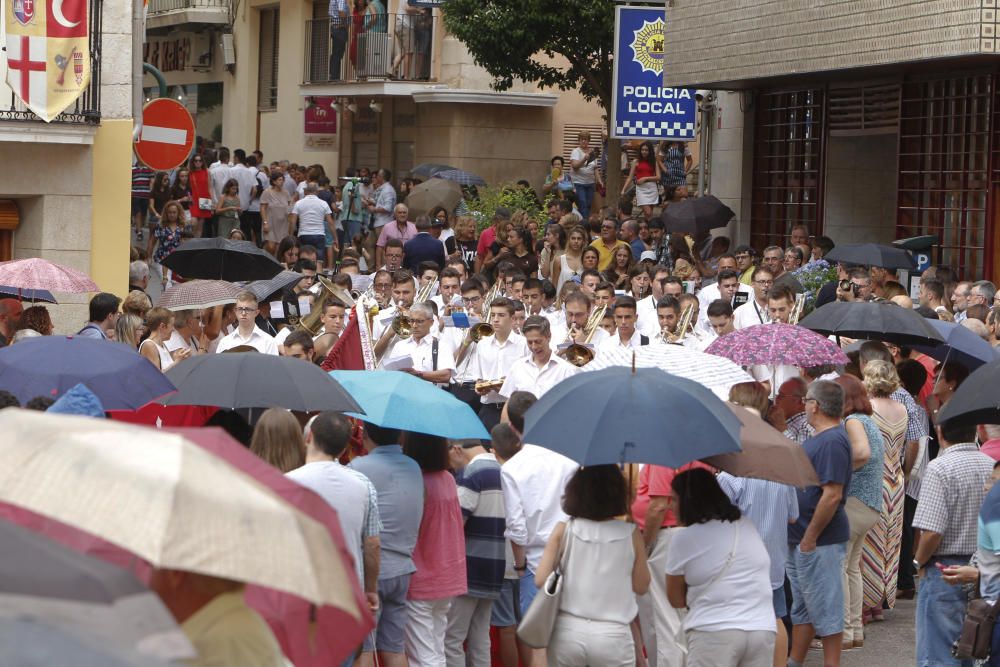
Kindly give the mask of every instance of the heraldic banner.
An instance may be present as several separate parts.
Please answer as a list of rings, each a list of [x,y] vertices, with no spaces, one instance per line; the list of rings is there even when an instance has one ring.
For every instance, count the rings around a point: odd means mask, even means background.
[[[47,123],[74,103],[90,83],[90,74],[88,0],[5,0],[5,32],[8,73],[7,83],[16,95],[29,109]]]

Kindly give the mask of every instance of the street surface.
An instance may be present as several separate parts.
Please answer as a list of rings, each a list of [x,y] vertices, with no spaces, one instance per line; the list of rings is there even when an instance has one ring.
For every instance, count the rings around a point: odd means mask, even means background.
[[[898,600],[896,609],[884,611],[885,621],[866,626],[865,648],[845,652],[841,663],[843,667],[908,667],[915,664],[915,641],[914,618],[916,607],[916,600]],[[820,667],[823,665],[820,651],[811,651],[805,664],[808,667]]]

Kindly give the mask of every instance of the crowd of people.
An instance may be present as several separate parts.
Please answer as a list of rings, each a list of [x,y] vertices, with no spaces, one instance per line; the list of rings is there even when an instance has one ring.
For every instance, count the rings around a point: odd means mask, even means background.
[[[684,148],[666,145],[670,166],[651,143],[642,145],[630,172],[619,207],[590,210],[593,184],[569,182],[554,158],[544,217],[499,207],[488,221],[441,208],[412,217],[388,170],[351,169],[334,183],[319,165],[304,167],[238,151],[196,156],[173,175],[134,172],[135,244],[125,299],[104,292],[91,298],[88,321],[75,334],[128,345],[162,371],[193,355],[241,351],[287,355],[336,369],[336,349],[353,316],[345,295],[369,294],[380,307],[370,320],[372,352],[379,367],[410,373],[450,392],[478,414],[492,439],[457,442],[365,424],[363,429],[335,412],[312,416],[304,430],[286,411],[274,407],[259,417],[246,444],[262,458],[316,492],[338,511],[360,582],[377,617],[377,628],[346,664],[416,665],[489,665],[493,649],[502,665],[802,665],[810,648],[822,651],[824,665],[839,665],[842,650],[858,650],[897,601],[916,597],[917,665],[961,664],[950,655],[964,613],[967,583],[996,598],[996,556],[977,549],[977,516],[1000,456],[1000,426],[938,423],[937,416],[970,371],[956,360],[941,364],[915,349],[877,341],[842,341],[851,361],[845,366],[750,366],[753,381],[732,386],[729,398],[804,447],[822,485],[798,490],[776,482],[736,477],[697,462],[681,468],[580,466],[558,454],[523,441],[525,411],[540,397],[594,359],[618,350],[670,344],[698,351],[739,329],[772,322],[795,323],[797,296],[786,276],[819,264],[835,244],[799,225],[778,245],[756,249],[721,236],[669,233],[662,212],[688,195],[682,183],[654,195],[665,174],[683,181]],[[241,238],[257,243],[302,280],[266,302],[247,287],[227,306],[177,311],[152,306],[148,283],[181,281],[160,263],[186,239],[198,236]],[[887,301],[932,319],[954,320],[995,346],[999,343],[997,287],[985,280],[962,281],[950,267],[936,266],[922,273],[917,304],[891,269],[839,263],[835,277],[809,297],[816,308],[830,301]],[[530,648],[514,636],[519,621],[562,560],[565,589],[548,648]],[[0,300],[0,345],[54,333],[46,307]],[[583,137],[570,169],[592,168],[596,158]],[[321,314],[315,331],[302,326],[304,315]]]

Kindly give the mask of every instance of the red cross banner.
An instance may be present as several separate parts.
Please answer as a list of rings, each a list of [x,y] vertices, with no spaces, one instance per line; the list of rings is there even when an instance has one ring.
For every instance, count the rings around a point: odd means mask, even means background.
[[[91,64],[89,54],[89,31],[88,0],[6,0],[5,5],[5,33],[7,68],[7,84],[24,104],[47,123],[73,104],[86,88],[91,78]]]

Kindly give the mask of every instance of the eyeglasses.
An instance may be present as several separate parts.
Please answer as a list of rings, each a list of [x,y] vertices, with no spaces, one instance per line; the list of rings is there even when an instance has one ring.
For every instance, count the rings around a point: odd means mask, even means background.
[[[761,286],[765,287],[770,286],[774,284],[774,280],[755,280],[754,283]]]
[[[467,298],[463,297],[463,302],[468,305],[471,304],[475,304],[481,302],[484,298],[481,296],[475,296],[477,297]]]
[[[734,256],[736,260],[743,260],[750,259],[751,255],[747,254],[738,254]]]
[[[804,403],[815,402],[819,403],[818,402],[818,399],[808,397],[804,399]]]
[[[238,307],[234,310],[239,314],[249,314],[257,312],[257,308],[245,307]]]
[[[430,322],[430,319],[418,319],[411,317],[409,318],[411,323],[417,325],[422,325],[427,323]]]

